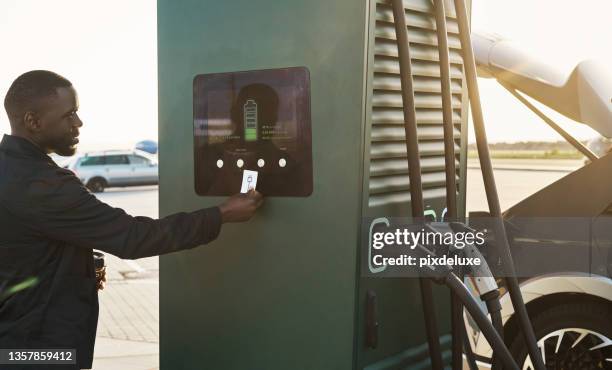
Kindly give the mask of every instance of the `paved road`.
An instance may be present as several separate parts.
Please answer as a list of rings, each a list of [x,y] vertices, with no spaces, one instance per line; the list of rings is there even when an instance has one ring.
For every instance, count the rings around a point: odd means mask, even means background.
[[[494,173],[502,210],[507,209],[528,196],[561,178],[567,174],[567,172],[555,171],[531,171],[507,169],[505,170],[495,170]],[[473,211],[487,211],[488,209],[485,192],[480,169],[474,168],[469,168],[467,176],[467,185],[466,208],[468,212]]]
[[[158,368],[159,336],[159,326],[158,258],[154,257],[133,261],[125,261],[109,255],[107,259],[109,281],[107,287],[100,295],[100,316],[95,354],[94,369],[99,370],[115,369],[130,370],[149,370]],[[580,162],[544,162],[498,161],[495,173],[502,209],[506,209],[520,200],[567,174],[567,170],[579,167]],[[103,201],[111,205],[125,209],[129,214],[156,218],[158,214],[158,188],[155,186],[119,189],[110,189],[97,196]],[[487,210],[486,198],[480,172],[476,161],[470,161],[468,172],[468,186],[467,211]],[[533,164],[528,171],[516,168],[525,168],[527,164]]]
[[[140,187],[112,188],[108,189],[104,192],[95,195],[102,201],[112,206],[123,208],[126,212],[135,216],[145,216],[154,218],[158,217],[158,186],[138,186]]]
[[[153,370],[159,368],[159,300],[158,257],[140,259],[135,261],[123,260],[107,254],[107,288],[99,294],[100,302],[100,312],[93,369],[100,370]],[[97,195],[100,200],[112,206],[121,208],[131,215],[158,218],[158,187],[154,186],[110,189]]]

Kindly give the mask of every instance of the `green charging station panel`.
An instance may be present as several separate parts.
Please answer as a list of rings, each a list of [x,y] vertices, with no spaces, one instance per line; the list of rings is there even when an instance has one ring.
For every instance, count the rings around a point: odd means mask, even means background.
[[[389,1],[359,0],[246,1],[158,0],[158,47],[160,178],[160,216],[217,205],[226,197],[196,191],[196,164],[202,161],[194,147],[194,79],[200,75],[300,67],[309,73],[311,187],[305,196],[269,196],[256,216],[249,223],[224,225],[219,238],[208,246],[160,257],[160,360],[162,369],[425,369],[429,366],[419,287],[417,279],[364,278],[359,270],[362,220],[367,217],[406,216],[411,213],[397,50],[391,6]],[[431,0],[404,0],[410,42],[425,202],[430,216],[443,218],[445,203],[442,109],[435,23]],[[446,2],[449,36],[460,214],[464,214],[467,134],[467,98],[452,0]],[[448,290],[438,287],[434,290],[441,343],[446,357],[450,357]],[[253,142],[261,139],[249,120],[256,107],[247,99],[245,104],[245,141]],[[377,323],[375,330],[365,327],[373,318]]]

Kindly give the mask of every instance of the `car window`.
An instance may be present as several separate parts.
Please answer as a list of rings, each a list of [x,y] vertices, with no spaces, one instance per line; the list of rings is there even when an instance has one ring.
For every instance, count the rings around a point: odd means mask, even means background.
[[[80,164],[80,166],[85,166],[104,165],[105,163],[105,157],[103,156],[89,156],[81,159]]]
[[[126,155],[107,155],[106,158],[106,164],[109,165],[115,165],[130,164]]]
[[[137,165],[147,165],[149,164],[149,160],[143,157],[136,155],[129,155],[129,158],[130,164]]]

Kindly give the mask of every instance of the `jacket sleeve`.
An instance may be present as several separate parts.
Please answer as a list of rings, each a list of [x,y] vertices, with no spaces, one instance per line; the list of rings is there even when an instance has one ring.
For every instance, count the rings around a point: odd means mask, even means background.
[[[100,250],[127,259],[133,259],[165,254],[205,244],[217,238],[221,227],[221,215],[218,207],[209,208],[189,213],[178,213],[156,220],[146,217],[132,217],[121,209],[112,207],[100,201],[84,187],[80,180],[67,170],[57,168],[52,176],[32,181],[28,186],[27,192],[29,205],[26,214],[36,231],[46,237],[67,242],[73,245]]]

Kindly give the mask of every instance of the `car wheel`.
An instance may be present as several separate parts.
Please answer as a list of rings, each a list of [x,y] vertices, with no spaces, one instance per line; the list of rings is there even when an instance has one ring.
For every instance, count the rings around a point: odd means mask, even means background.
[[[612,305],[594,301],[592,302],[575,302],[554,306],[541,311],[532,318],[532,322],[538,342],[538,346],[543,356],[547,369],[579,369],[583,370],[598,369],[612,369],[612,320],[610,320],[612,313]],[[522,335],[520,331],[511,342],[510,350],[522,370],[534,370],[531,360],[527,355],[527,348]]]
[[[97,193],[103,192],[106,186],[106,181],[103,179],[99,178],[95,178],[91,180],[90,180],[87,185],[88,189],[92,192]]]

